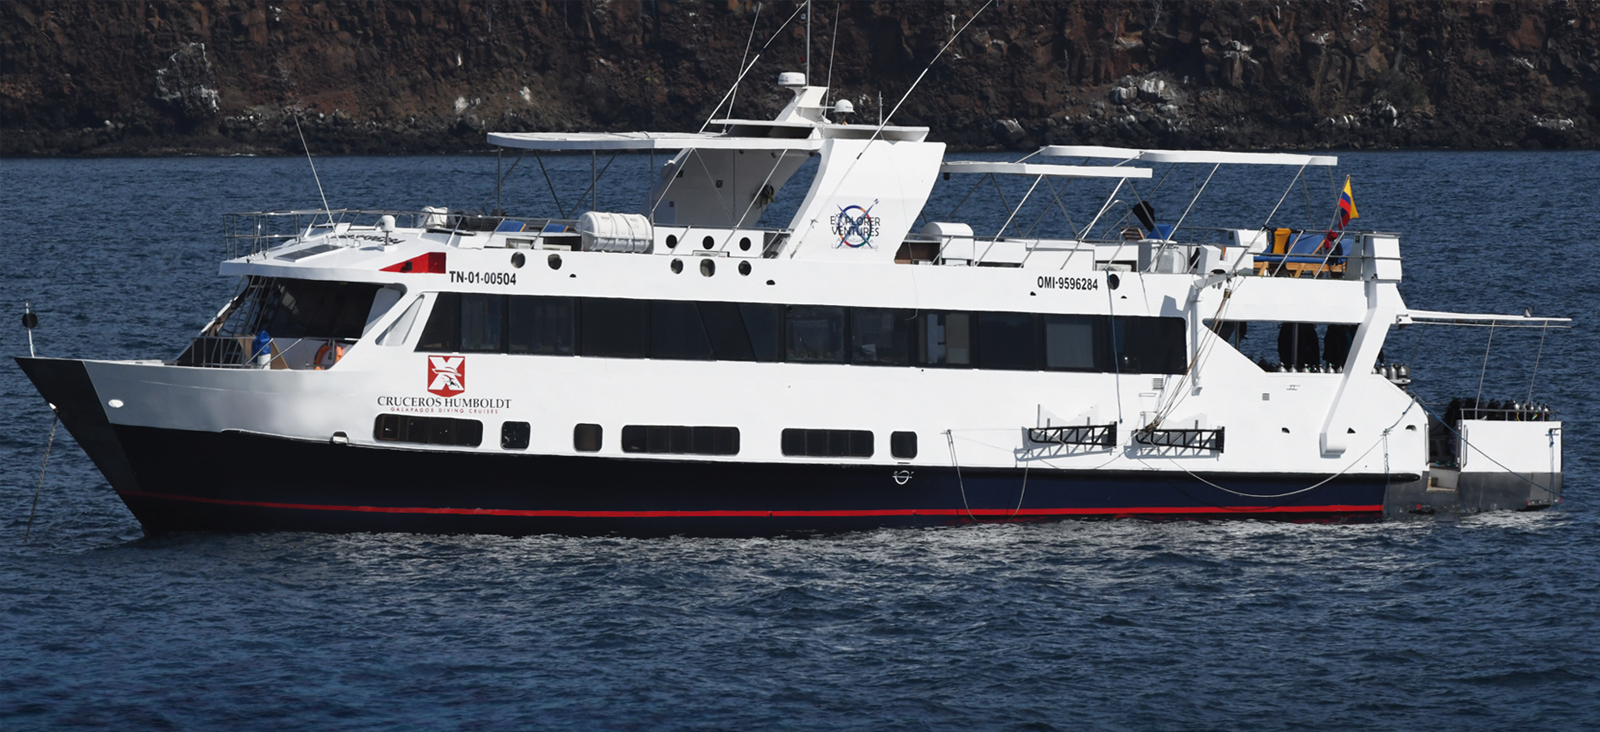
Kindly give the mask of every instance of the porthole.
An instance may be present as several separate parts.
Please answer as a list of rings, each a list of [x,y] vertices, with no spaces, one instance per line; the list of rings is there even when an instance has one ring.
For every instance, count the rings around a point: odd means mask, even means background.
[[[675,235],[668,235],[665,240],[666,245],[668,249],[675,249],[678,243],[678,237]]]
[[[670,264],[670,269],[675,274],[680,274],[683,269],[683,262],[679,259],[673,259]]]
[[[917,455],[917,436],[915,432],[905,431],[891,433],[891,455],[898,459],[914,459]]]
[[[748,261],[739,263],[738,270],[741,275],[748,276],[752,270],[752,266]]]
[[[514,268],[520,268],[524,266],[526,261],[525,255],[521,252],[517,252],[512,254],[510,261]]]
[[[581,452],[598,452],[602,446],[603,431],[601,426],[597,424],[585,423],[574,426],[574,450]]]
[[[1117,274],[1112,273],[1107,275],[1108,287],[1112,290],[1116,290],[1120,284],[1120,279]]]
[[[703,238],[702,243],[702,247],[707,250],[712,249],[715,243],[712,236],[707,235]]]
[[[502,425],[501,445],[503,449],[514,450],[524,450],[530,445],[531,429],[530,423],[524,422],[506,421]]]
[[[553,270],[559,270],[562,265],[561,257],[557,254],[550,254],[547,260],[549,267]]]
[[[713,260],[709,259],[703,259],[700,263],[700,271],[703,276],[710,277],[714,275],[715,269],[715,264]]]
[[[748,251],[751,246],[751,241],[749,237],[741,237],[739,244],[740,249],[744,251]]]

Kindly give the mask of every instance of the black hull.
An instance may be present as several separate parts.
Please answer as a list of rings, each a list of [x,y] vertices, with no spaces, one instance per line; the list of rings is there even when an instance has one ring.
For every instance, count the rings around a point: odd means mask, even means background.
[[[210,433],[108,424],[79,361],[19,360],[49,399],[51,389],[88,390],[88,399],[56,400],[65,424],[82,443],[148,533],[194,530],[533,534],[537,533],[750,536],[991,522],[1126,517],[1252,518],[1286,520],[1381,519],[1387,484],[1415,476],[1282,474],[1276,475],[1209,474],[1195,476],[1179,471],[1080,471],[954,468],[949,466],[831,465],[465,452],[342,445],[239,432]]]

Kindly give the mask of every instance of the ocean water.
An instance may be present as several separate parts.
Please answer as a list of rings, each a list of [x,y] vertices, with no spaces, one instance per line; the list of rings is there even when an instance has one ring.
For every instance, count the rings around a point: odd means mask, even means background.
[[[1410,328],[1392,337],[1389,357],[1413,364],[1417,392],[1430,402],[1472,394],[1550,402],[1566,422],[1566,501],[1553,511],[1412,519],[1369,525],[1113,521],[883,531],[803,539],[745,540],[377,535],[176,535],[149,540],[65,431],[56,434],[30,534],[24,538],[51,423],[47,408],[13,363],[0,364],[0,729],[584,729],[617,730],[873,729],[1172,730],[1209,729],[1594,729],[1600,726],[1600,526],[1594,488],[1597,422],[1589,376],[1600,347],[1586,310],[1597,297],[1594,192],[1600,189],[1600,153],[1343,153],[1337,173],[1291,189],[1272,221],[1322,227],[1345,175],[1352,176],[1360,228],[1399,232],[1406,261],[1402,293],[1415,308],[1576,316],[1572,330],[1496,332],[1487,361],[1485,329]],[[0,353],[26,354],[22,300],[41,313],[35,344],[42,355],[118,358],[172,357],[227,299],[234,283],[218,276],[222,212],[321,206],[305,159],[180,158],[144,160],[0,160],[0,311]],[[468,157],[319,158],[321,182],[333,207],[493,206],[494,158]],[[1294,171],[1176,172],[1152,195],[1160,219],[1176,220],[1189,193],[1208,186],[1191,223],[1264,222]],[[1029,181],[995,190],[958,179],[942,186],[930,209],[996,230]],[[1056,198],[1080,228],[1093,216],[1097,188],[1034,192],[1006,231],[1060,232]],[[502,200],[511,213],[546,214],[556,203],[531,157],[511,173]],[[597,200],[601,210],[632,210],[647,157],[620,157],[608,172]],[[589,181],[589,157],[545,159],[562,208],[572,208]]]

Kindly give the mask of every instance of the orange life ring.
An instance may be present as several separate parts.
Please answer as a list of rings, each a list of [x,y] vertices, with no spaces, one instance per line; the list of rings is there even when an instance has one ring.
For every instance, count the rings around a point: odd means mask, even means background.
[[[344,346],[333,341],[326,341],[318,350],[315,355],[313,362],[316,369],[321,370],[325,366],[330,367],[342,359],[345,352]],[[332,360],[327,360],[331,354]]]

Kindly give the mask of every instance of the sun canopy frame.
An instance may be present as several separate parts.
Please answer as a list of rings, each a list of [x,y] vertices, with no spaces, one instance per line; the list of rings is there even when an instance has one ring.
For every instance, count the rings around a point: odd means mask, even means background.
[[[1230,152],[1199,150],[1167,150],[1088,146],[1054,145],[1040,148],[1036,155],[1044,157],[1081,157],[1152,163],[1242,164],[1251,165],[1310,166],[1335,166],[1338,162],[1338,157],[1284,153]]]
[[[1152,177],[1152,169],[1114,166],[1078,166],[1015,162],[970,161],[947,161],[941,165],[940,173],[969,174],[988,174],[1080,178],[1112,178],[1121,179],[1136,178],[1147,179]]]
[[[1426,324],[1431,325],[1448,325],[1503,328],[1508,327],[1555,327],[1562,328],[1571,327],[1572,318],[1554,317],[1461,313],[1421,310],[1406,310],[1396,314],[1396,325]]]
[[[665,151],[691,149],[812,151],[821,149],[823,140],[808,138],[776,138],[729,136],[718,133],[588,132],[569,133],[489,133],[487,142],[500,147],[541,151]]]

